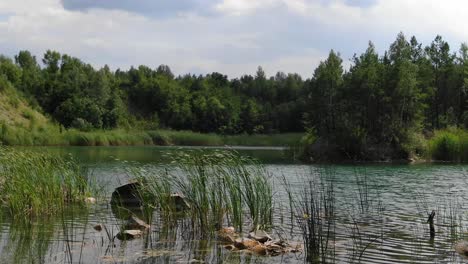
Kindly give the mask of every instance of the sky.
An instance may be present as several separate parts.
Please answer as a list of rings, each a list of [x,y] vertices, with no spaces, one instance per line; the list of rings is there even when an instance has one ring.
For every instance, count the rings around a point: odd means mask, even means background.
[[[132,66],[145,65],[154,68],[161,64],[168,64],[175,74],[201,74],[220,72],[234,78],[247,74],[254,74],[258,66],[262,66],[268,75],[273,75],[278,71],[299,73],[306,78],[312,77],[315,67],[326,58],[331,48],[340,53],[347,68],[354,53],[361,54],[371,40],[382,54],[401,31],[408,37],[415,35],[419,41],[428,44],[439,34],[450,43],[453,51],[457,50],[462,42],[468,41],[468,32],[465,28],[468,15],[468,1],[464,0],[240,0],[13,0],[0,0],[0,53],[12,57],[21,50],[29,50],[40,59],[46,50],[51,49],[77,57],[98,68],[107,64],[113,69],[127,69]]]

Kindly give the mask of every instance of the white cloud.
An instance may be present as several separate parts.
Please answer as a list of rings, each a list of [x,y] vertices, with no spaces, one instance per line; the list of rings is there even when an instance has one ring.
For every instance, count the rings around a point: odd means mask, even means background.
[[[282,2],[278,0],[224,0],[215,6],[215,9],[223,13],[230,15],[245,15],[253,13],[256,9],[263,9],[270,8]]]
[[[276,71],[297,72],[307,77],[311,76],[314,68],[328,53],[330,48],[341,51],[345,62],[357,51],[366,49],[365,45],[369,39],[379,42],[383,39],[385,46],[400,31],[430,40],[438,33],[449,39],[454,46],[468,39],[468,32],[464,28],[468,14],[468,3],[463,0],[378,0],[373,5],[362,7],[348,5],[345,0],[334,0],[326,2],[322,0],[223,0],[205,8],[217,11],[216,16],[191,13],[158,19],[130,12],[96,8],[81,12],[64,9],[60,0],[26,0],[18,1],[0,0],[0,16],[5,16],[0,21],[0,47],[5,51],[28,49],[40,57],[46,49],[54,49],[80,58],[97,66],[108,64],[113,68],[127,68],[132,65],[145,64],[154,68],[161,64],[168,64],[177,73],[181,74],[189,72],[204,73],[219,71],[234,77],[247,73],[254,74],[258,65],[263,66],[268,74],[274,75]]]
[[[459,38],[468,38],[468,32],[464,28],[468,14],[468,1],[464,0],[389,0],[379,0],[369,7],[365,8],[349,5],[343,0],[334,0],[330,1],[326,4],[320,1],[314,0],[283,0],[290,10],[298,14],[308,18],[313,19],[323,24],[335,26],[340,29],[344,29],[352,31],[379,30],[386,32],[404,31],[413,34],[444,34],[449,33]]]

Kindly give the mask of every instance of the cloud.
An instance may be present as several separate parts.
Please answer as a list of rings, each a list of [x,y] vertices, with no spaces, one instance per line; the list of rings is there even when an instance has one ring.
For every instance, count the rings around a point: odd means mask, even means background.
[[[210,13],[210,6],[213,1],[207,0],[137,0],[139,1],[131,0],[61,0],[64,8],[73,11],[88,11],[93,9],[117,10],[130,12],[156,18],[161,18],[193,12],[202,13],[206,14]]]
[[[113,68],[128,68],[132,65],[144,64],[154,68],[161,64],[169,64],[176,74],[222,72],[236,78],[245,73],[254,74],[257,66],[262,65],[269,75],[274,75],[276,71],[297,72],[306,77],[311,77],[315,66],[326,57],[330,49],[341,52],[344,61],[349,65],[349,60],[355,52],[364,52],[369,40],[373,40],[380,51],[386,49],[400,31],[416,36],[427,44],[439,33],[455,47],[468,39],[468,31],[464,30],[465,18],[468,14],[468,3],[463,0],[447,0],[443,2],[434,0],[214,0],[181,0],[175,1],[131,0],[24,0],[20,1],[0,1],[0,50],[11,57],[21,49],[29,49],[39,57],[49,48],[78,57],[98,67],[108,64]]]

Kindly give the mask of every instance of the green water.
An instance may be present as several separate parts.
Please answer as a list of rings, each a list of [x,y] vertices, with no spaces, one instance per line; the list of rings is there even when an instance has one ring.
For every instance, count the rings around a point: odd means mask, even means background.
[[[394,165],[389,164],[367,165],[307,165],[294,162],[284,150],[275,148],[244,148],[235,150],[241,154],[254,157],[263,162],[271,176],[275,190],[275,226],[271,232],[274,237],[281,237],[296,241],[301,241],[300,233],[295,222],[290,219],[285,191],[281,179],[285,177],[295,191],[300,192],[307,180],[319,178],[325,172],[332,177],[335,188],[337,212],[336,239],[333,243],[335,263],[349,263],[353,261],[364,263],[464,263],[465,259],[459,256],[452,247],[459,240],[468,239],[468,207],[465,202],[468,197],[468,166],[451,164]],[[46,151],[62,155],[72,155],[89,169],[90,177],[104,186],[105,200],[88,208],[71,208],[62,216],[36,220],[28,225],[16,223],[10,219],[3,218],[0,228],[0,263],[187,263],[194,260],[202,260],[208,263],[303,263],[304,254],[292,254],[276,257],[262,257],[241,253],[233,253],[224,249],[214,240],[201,240],[193,235],[189,228],[181,224],[176,228],[168,229],[156,219],[152,226],[152,232],[144,238],[125,242],[110,239],[116,234],[122,221],[113,214],[108,202],[109,196],[114,188],[131,179],[124,168],[143,163],[148,169],[169,166],[170,154],[175,151],[183,151],[187,149],[152,147],[58,147],[54,148],[33,148],[37,151]],[[430,240],[426,222],[427,211],[436,210],[436,240]],[[109,232],[93,230],[95,224],[104,224]],[[357,183],[365,177],[366,181],[366,191]],[[358,228],[359,240],[351,235]],[[351,257],[353,252],[359,252],[358,256]]]

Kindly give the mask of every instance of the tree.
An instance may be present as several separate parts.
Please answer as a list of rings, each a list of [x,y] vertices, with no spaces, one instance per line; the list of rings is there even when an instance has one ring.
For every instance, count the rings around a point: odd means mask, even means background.
[[[316,128],[320,136],[327,139],[332,136],[335,128],[336,128],[337,102],[337,96],[343,84],[343,75],[342,60],[339,54],[331,50],[327,59],[319,64],[318,68],[314,71],[314,76],[312,80],[312,85],[309,104],[309,108],[306,117],[306,121],[308,126]]]

